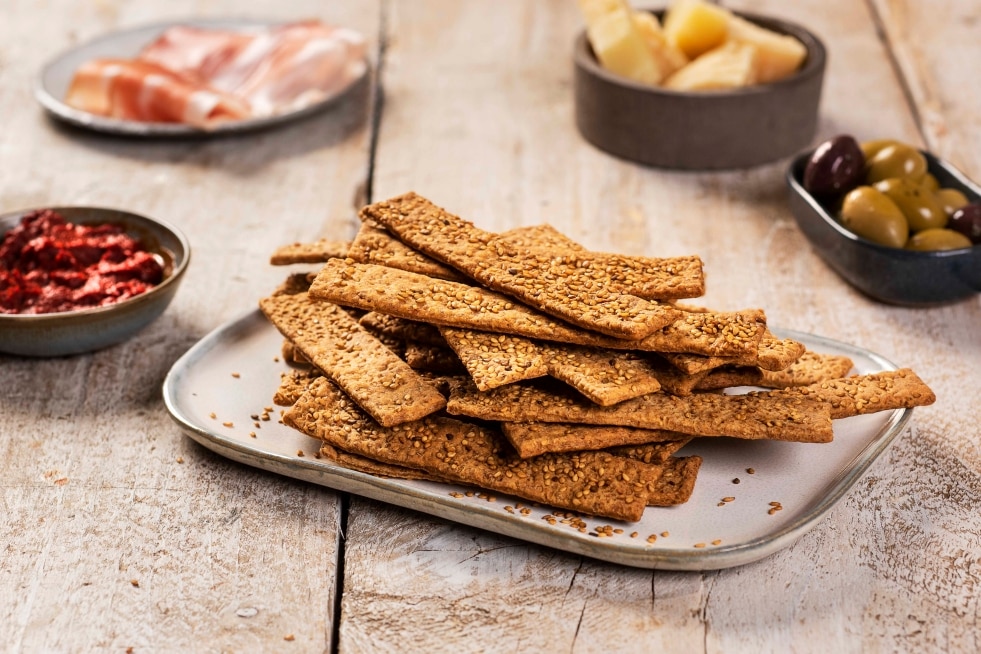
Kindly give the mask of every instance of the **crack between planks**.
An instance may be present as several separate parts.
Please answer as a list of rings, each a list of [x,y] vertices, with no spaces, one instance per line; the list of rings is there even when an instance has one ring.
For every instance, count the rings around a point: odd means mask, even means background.
[[[378,34],[378,48],[376,54],[376,66],[373,91],[374,99],[370,122],[370,128],[369,147],[364,202],[368,204],[374,202],[374,182],[381,125],[385,101],[382,80],[385,69],[385,62],[389,46],[388,33],[388,19],[391,8],[390,0],[381,0],[380,16]]]
[[[893,41],[893,37],[887,29],[886,24],[877,8],[874,0],[864,0],[871,17],[874,28],[879,39],[883,44],[890,64],[898,81],[908,108],[912,114],[913,120],[922,141],[929,149],[934,149],[935,145],[928,136],[924,119],[916,102],[911,83],[904,72],[896,53]]]
[[[379,15],[378,36],[378,48],[376,54],[376,67],[374,81],[374,100],[370,121],[370,129],[364,203],[373,202],[373,187],[381,122],[384,104],[384,95],[382,82],[388,45],[388,18],[391,8],[390,0],[381,0]],[[335,572],[335,583],[329,646],[328,651],[332,654],[337,654],[340,649],[340,634],[342,603],[345,587],[346,536],[350,509],[350,493],[340,493],[341,503],[339,521],[339,536]]]
[[[719,573],[714,573],[707,581],[707,587],[700,609],[699,618],[703,626],[703,647],[702,651],[707,654],[709,650],[709,645],[708,641],[711,628],[707,613],[708,606],[713,588],[718,577]]]
[[[585,612],[587,603],[585,600],[582,605],[580,613],[570,645],[569,652],[575,652],[575,647]],[[581,558],[573,574],[566,592],[567,597],[572,590],[577,577],[583,566],[583,561]]]
[[[332,614],[329,644],[329,653],[336,654],[339,650],[339,642],[341,619],[341,612],[345,583],[346,536],[350,506],[350,493],[341,493],[338,542],[335,569],[335,576],[334,595],[332,605]]]

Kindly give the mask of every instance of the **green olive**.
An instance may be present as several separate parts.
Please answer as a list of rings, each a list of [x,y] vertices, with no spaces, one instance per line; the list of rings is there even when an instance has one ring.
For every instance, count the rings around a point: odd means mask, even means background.
[[[870,185],[888,178],[901,177],[907,177],[918,181],[927,173],[927,164],[924,156],[916,149],[911,146],[903,144],[892,144],[885,147],[877,152],[867,163],[866,180]]]
[[[924,251],[950,250],[973,247],[970,239],[961,233],[951,229],[928,229],[914,234],[909,240],[906,247],[911,250]]]
[[[844,199],[841,212],[841,220],[843,225],[856,234],[881,245],[900,248],[904,246],[909,236],[909,226],[900,208],[887,196],[871,186],[861,186],[847,193]]]
[[[861,143],[860,146],[867,162],[880,151],[886,147],[892,145],[906,145],[900,141],[893,139],[878,139],[876,140],[866,141]]]
[[[937,193],[940,188],[939,182],[935,176],[930,173],[926,173],[920,183],[929,191],[933,193]]]
[[[940,201],[935,194],[929,191],[919,183],[907,178],[890,178],[874,184],[875,188],[884,194],[900,208],[912,232],[933,228],[940,228],[945,227],[949,217]]]
[[[961,191],[951,188],[943,188],[937,191],[937,196],[946,213],[950,216],[958,209],[968,204],[969,200]]]

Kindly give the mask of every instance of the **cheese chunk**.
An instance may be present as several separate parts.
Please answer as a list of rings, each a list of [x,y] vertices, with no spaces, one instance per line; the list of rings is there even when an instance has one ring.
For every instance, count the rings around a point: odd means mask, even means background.
[[[723,90],[742,87],[755,83],[755,63],[756,49],[752,46],[736,42],[729,42],[703,55],[678,71],[663,83],[666,88],[683,91]]]
[[[662,79],[666,78],[688,63],[688,58],[681,50],[668,42],[663,30],[656,16],[650,13],[642,11],[636,11],[632,16],[635,28],[640,34],[653,54],[655,62],[659,69]]]
[[[682,51],[689,59],[693,59],[723,44],[727,37],[729,22],[731,15],[726,9],[707,3],[702,0],[679,0],[668,9],[664,19],[664,31],[669,43]]]
[[[755,64],[757,83],[768,83],[788,76],[799,68],[807,54],[805,46],[797,39],[791,36],[777,33],[759,26],[737,16],[730,16],[728,28],[728,36],[729,40],[752,45],[757,49]]]
[[[605,69],[636,81],[649,84],[657,84],[662,81],[663,76],[651,50],[635,26],[632,16],[632,11],[625,0],[578,0],[586,22],[587,37],[598,60]]]

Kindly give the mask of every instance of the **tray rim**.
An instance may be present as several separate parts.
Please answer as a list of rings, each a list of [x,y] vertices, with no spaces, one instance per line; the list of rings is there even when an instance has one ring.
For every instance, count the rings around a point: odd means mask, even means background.
[[[905,428],[912,417],[912,409],[895,409],[881,427],[869,437],[868,444],[849,461],[842,472],[829,480],[829,491],[817,500],[811,508],[797,519],[763,536],[744,542],[707,549],[657,549],[622,548],[613,543],[588,541],[563,535],[548,525],[530,521],[519,521],[492,505],[468,504],[464,507],[447,494],[434,494],[422,488],[348,469],[323,460],[312,460],[259,451],[237,440],[198,426],[178,406],[175,388],[182,370],[221,344],[222,340],[238,330],[248,329],[257,321],[267,322],[258,309],[253,309],[217,327],[187,350],[172,366],[162,385],[163,400],[171,417],[191,439],[213,452],[240,463],[343,492],[348,492],[469,526],[570,553],[637,568],[679,571],[719,570],[755,562],[787,547],[820,523],[830,509],[842,499]],[[808,341],[867,358],[880,365],[882,371],[899,369],[892,361],[864,348],[821,336],[772,326],[771,331],[779,337]],[[435,482],[414,482],[451,489],[458,485]]]

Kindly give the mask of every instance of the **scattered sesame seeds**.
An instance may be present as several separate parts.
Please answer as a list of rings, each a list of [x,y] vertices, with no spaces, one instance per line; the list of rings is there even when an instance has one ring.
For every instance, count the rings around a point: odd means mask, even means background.
[[[222,423],[222,426],[229,428],[234,427],[234,426],[233,422],[229,421],[226,421]]]
[[[694,544],[694,547],[697,548],[705,548],[706,546],[707,545],[703,542],[701,542]]]
[[[740,479],[738,478],[734,478],[732,481],[733,484],[738,484],[740,483]]]
[[[240,378],[240,373],[236,372],[231,373],[231,375],[232,377],[237,379]]]
[[[249,435],[252,438],[256,438],[257,436],[255,432],[250,430]]]
[[[654,534],[650,534],[646,539],[648,543],[652,543],[656,542],[658,536]]]
[[[751,475],[756,473],[754,472],[756,472],[754,468],[748,468],[747,467],[746,472]]]
[[[728,496],[723,498],[722,499],[723,502],[727,503],[735,501],[736,498],[733,496]]]
[[[711,542],[712,545],[717,546],[721,544],[722,542],[722,540],[720,539],[716,539]]]
[[[296,456],[300,457],[304,457],[305,455],[303,450],[301,449],[299,450],[297,450]]]
[[[183,464],[184,462],[184,461],[183,457],[179,456],[176,458],[176,462],[179,464]]]
[[[209,415],[210,418],[212,419],[216,419],[216,413],[212,412]]]
[[[132,579],[131,578],[130,583],[133,587],[139,588],[140,586],[140,584],[138,580],[136,579]]]
[[[284,636],[284,640],[286,641],[291,642],[295,640],[295,636],[292,634],[288,634]]]
[[[660,536],[665,538],[670,536],[668,535],[670,535],[668,531],[665,531],[660,534]]]

